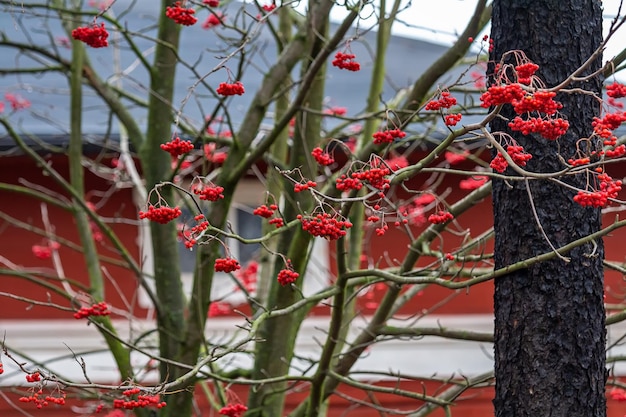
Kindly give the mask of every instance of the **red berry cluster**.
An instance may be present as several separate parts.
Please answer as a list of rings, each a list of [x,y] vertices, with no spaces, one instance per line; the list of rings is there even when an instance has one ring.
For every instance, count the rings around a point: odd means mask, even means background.
[[[390,181],[386,176],[390,175],[390,170],[386,167],[379,168],[373,168],[364,171],[352,173],[351,176],[353,179],[357,179],[361,181],[365,181],[369,182],[371,186],[377,189],[382,191],[388,189],[390,186]]]
[[[160,401],[159,395],[137,395],[137,399],[117,399],[113,400],[113,405],[115,409],[125,409],[130,410],[138,408],[155,407],[160,409],[166,406],[166,402]],[[123,396],[128,398],[134,395],[139,394],[140,390],[139,388],[132,388],[123,392]]]
[[[532,155],[525,152],[522,146],[516,145],[508,145],[507,148],[507,152],[513,161],[518,165],[522,167],[526,165],[527,161],[531,159]]]
[[[33,245],[31,248],[33,255],[39,259],[46,260],[46,259],[50,259],[52,255],[52,250],[49,246],[37,245]]]
[[[274,213],[278,208],[278,206],[274,204],[273,204],[269,206],[269,207],[265,205],[262,205],[258,207],[253,210],[253,214],[264,218],[268,218],[272,217]]]
[[[294,186],[294,192],[299,192],[307,190],[310,188],[315,188],[317,185],[317,183],[313,181],[310,180],[305,183],[296,183]]]
[[[599,190],[591,192],[589,191],[579,191],[576,196],[572,199],[583,207],[607,207],[610,198],[616,198],[620,190],[621,192],[622,181],[614,181],[608,174],[603,173],[598,175],[598,180],[600,181]]]
[[[104,22],[99,25],[94,24],[89,27],[79,27],[73,30],[72,30],[71,34],[74,39],[81,41],[94,48],[98,48],[107,47],[108,43],[107,39],[109,34],[105,28]]]
[[[383,219],[381,226],[375,229],[375,232],[377,236],[383,236],[388,229],[388,226]],[[376,223],[378,222],[382,219],[377,215],[371,215],[366,218],[367,222]],[[376,205],[372,208],[377,211],[380,210],[380,205]]]
[[[405,156],[401,155],[397,156],[393,156],[386,160],[386,165],[390,167],[391,169],[395,171],[402,168],[409,166],[409,162]]]
[[[257,261],[252,260],[247,263],[245,268],[236,272],[235,276],[242,286],[248,293],[252,293],[256,291],[257,287],[259,265]]]
[[[614,82],[615,83],[609,85],[606,87],[607,91],[607,95],[612,98],[621,98],[626,97],[626,85],[620,83]]]
[[[11,106],[12,110],[16,111],[29,108],[31,106],[31,102],[27,99],[23,97],[18,94],[9,93],[5,93],[4,97],[6,101],[8,101]],[[0,104],[1,109],[4,109],[4,103]]]
[[[600,192],[579,191],[573,198],[574,201],[584,207],[596,207],[594,208],[605,207],[608,203],[605,193]]]
[[[444,156],[445,160],[451,165],[455,165],[463,162],[466,161],[469,154],[469,151],[465,150],[461,152],[454,151],[456,152],[449,151],[445,151]]]
[[[473,190],[478,188],[485,184],[488,180],[488,176],[480,175],[478,176],[473,176],[469,178],[459,181],[459,188],[465,190]]]
[[[536,117],[537,118],[532,117],[525,120],[520,117],[515,117],[508,125],[511,130],[520,132],[525,135],[528,135],[532,133],[538,133],[543,137],[550,140],[555,140],[567,132],[569,126],[569,122],[561,118],[547,119]]]
[[[189,231],[185,231],[182,235],[182,239],[184,239],[184,243],[186,248],[191,249],[197,242],[196,237],[197,237],[208,228],[210,224],[207,220],[201,221],[204,219],[204,215],[195,216],[194,220],[198,221],[199,223],[193,226]]]
[[[322,213],[312,217],[306,217],[298,214],[297,219],[301,221],[302,229],[314,236],[321,237],[331,240],[336,240],[346,235],[346,229],[353,227],[351,222],[344,220],[339,220],[327,213]]]
[[[248,410],[248,409],[245,405],[241,404],[229,404],[219,410],[219,415],[224,415],[228,417],[240,417],[244,412]]]
[[[229,315],[233,307],[227,302],[221,302],[215,301],[210,304],[208,315],[210,317],[216,317]]]
[[[269,13],[276,9],[276,7],[277,7],[275,3],[270,3],[272,4],[266,4],[262,6],[262,8],[265,12]]]
[[[480,98],[482,102],[481,106],[485,108],[505,104],[512,104],[515,112],[520,115],[526,115],[537,112],[546,115],[541,117],[529,117],[525,119],[519,116],[514,118],[507,126],[514,131],[518,131],[525,135],[536,133],[549,140],[555,140],[567,132],[570,123],[561,118],[549,118],[555,114],[563,107],[561,103],[554,100],[556,93],[542,90],[527,95],[520,83],[530,84],[532,76],[539,67],[531,62],[515,66],[519,83],[491,86]],[[499,160],[494,162],[497,166],[496,170],[506,169],[506,165]]]
[[[197,18],[194,15],[196,11],[192,8],[183,8],[180,1],[176,1],[173,5],[166,8],[166,16],[178,24],[186,26],[190,26],[195,24],[197,22]]]
[[[617,99],[610,97],[608,97],[606,101],[606,103],[610,106],[621,109],[624,108],[624,104],[621,102],[617,101]]]
[[[223,192],[224,188],[220,186],[207,184],[202,186],[196,187],[193,190],[194,194],[198,195],[201,200],[210,201],[216,201],[224,198]]]
[[[439,100],[433,100],[427,103],[424,110],[437,111],[443,108],[449,108],[457,104],[457,101],[455,97],[451,96],[450,92],[445,91],[440,94]]]
[[[385,223],[386,224],[382,224],[381,227],[376,228],[375,231],[376,235],[379,236],[383,236],[388,229],[388,225]]]
[[[275,204],[269,205],[271,206],[262,205],[253,210],[253,214],[260,216],[264,218],[270,218],[274,215],[276,210],[278,210],[278,206]],[[269,224],[273,224],[277,228],[284,226],[284,221],[281,217],[277,217],[269,220]]]
[[[219,0],[203,0],[203,4],[205,4],[211,7],[218,7],[219,5]]]
[[[245,91],[243,84],[239,81],[233,83],[228,83],[224,82],[220,83],[220,84],[216,91],[218,94],[223,96],[244,95]]]
[[[393,222],[396,227],[398,227],[404,224],[405,225],[409,223],[409,220],[405,218],[400,221]],[[408,215],[408,212],[404,213]]]
[[[238,261],[232,258],[228,257],[226,258],[220,258],[216,259],[214,266],[215,272],[224,272],[229,273],[240,269],[241,267]]]
[[[335,116],[343,116],[347,114],[347,108],[343,107],[334,106],[324,111],[324,114]]]
[[[207,30],[213,27],[219,26],[222,23],[225,16],[220,13],[211,13],[203,23],[202,26],[203,29]],[[244,94],[243,93],[243,85],[241,88],[241,94],[238,95]],[[234,95],[234,93],[232,94],[225,94],[228,95]]]
[[[65,405],[66,401],[64,392],[61,397],[46,396],[42,399],[43,391],[39,390],[28,396],[23,396],[19,398],[19,401],[25,403],[34,403],[37,409],[41,409],[49,405],[50,403],[60,405]]]
[[[507,148],[507,152],[511,158],[518,166],[522,167],[526,165],[527,161],[531,159],[532,155],[524,152],[523,147],[518,145],[508,145]],[[492,168],[496,171],[500,173],[504,172],[508,166],[507,162],[500,152],[498,152],[497,156],[491,161],[490,166]]]
[[[436,213],[432,214],[428,217],[428,221],[433,224],[442,224],[447,222],[453,219],[454,217],[450,212],[441,210]]]
[[[320,147],[315,147],[311,153],[311,154],[319,165],[326,166],[333,164],[335,161],[333,157],[328,153],[323,151]]]
[[[275,225],[276,228],[280,228],[284,226],[284,221],[282,218],[278,217],[274,218],[269,220],[269,224],[271,224]]]
[[[110,315],[110,311],[108,309],[108,305],[104,302],[100,302],[92,305],[88,307],[82,307],[73,315],[75,319],[79,319],[86,318],[92,316],[105,316]]]
[[[290,284],[294,282],[299,278],[299,274],[293,270],[291,266],[291,263],[288,259],[287,264],[287,268],[281,270],[278,274],[277,279],[279,283],[283,286]]]
[[[363,184],[360,179],[347,177],[344,173],[343,175],[336,179],[336,188],[341,191],[346,191],[352,189],[356,190],[360,190],[363,186]]]
[[[626,154],[626,145],[622,144],[612,149],[614,150],[606,150],[603,154],[608,158],[615,158],[623,156]]]
[[[190,249],[194,247],[198,241],[192,237],[191,231],[187,230],[180,230],[178,233],[178,238],[179,240],[184,242],[187,249]]]
[[[432,203],[436,200],[435,196],[429,192],[426,192],[421,194],[417,197],[413,199],[412,203],[418,206],[426,206]]]
[[[617,138],[616,136],[612,136],[608,138],[606,138],[604,139],[603,144],[605,146],[612,146],[614,147],[617,143]]]
[[[539,68],[537,64],[530,62],[518,65],[515,68],[517,74],[518,82],[527,85],[531,84],[531,80],[533,75]]]
[[[574,167],[589,164],[590,162],[590,157],[583,157],[581,158],[575,158],[577,159],[572,158],[568,159],[568,163],[572,166]]]
[[[500,173],[504,173],[508,167],[508,163],[499,151],[495,158],[491,161],[490,166],[493,170]]]
[[[191,250],[197,243],[197,240],[193,238],[189,237],[187,237],[184,242],[184,244],[186,248]]]
[[[195,148],[191,142],[192,141],[184,141],[177,137],[169,142],[160,145],[161,149],[171,154],[172,157],[176,158],[180,156],[189,152]]]
[[[619,401],[626,401],[626,391],[620,388],[613,388],[610,392],[609,394],[611,399]]]
[[[37,382],[41,380],[41,376],[39,372],[35,372],[31,374],[27,374],[25,377],[26,381],[30,383]]]
[[[444,121],[447,126],[456,126],[457,123],[461,121],[462,117],[462,113],[458,113],[456,114],[451,114],[447,115],[444,117]]]
[[[405,137],[407,134],[399,129],[391,129],[393,130],[380,131],[373,134],[374,141],[373,142],[377,145],[385,143],[393,143],[394,139],[398,138],[400,139]]]
[[[139,219],[144,219],[146,218],[152,221],[162,224],[166,224],[171,221],[179,217],[183,213],[178,206],[173,208],[164,206],[165,207],[157,207],[150,205],[147,212],[139,211]]]
[[[220,164],[224,163],[228,156],[227,152],[223,151],[215,151],[216,146],[215,143],[212,143],[204,145],[204,155],[207,161],[211,162],[215,164]],[[212,136],[216,136],[215,130],[214,132],[210,125],[207,129],[207,133]],[[222,138],[226,133],[231,133],[229,132],[223,132],[219,134]]]
[[[519,114],[536,111],[550,115],[554,114],[563,107],[562,103],[553,100],[557,93],[548,91],[537,91],[532,94],[525,95],[522,99],[513,101],[514,111]]]
[[[599,136],[603,138],[608,138],[614,135],[612,131],[618,128],[626,119],[626,113],[607,113],[602,119],[594,117],[592,124],[595,133]]]
[[[332,65],[336,67],[341,69],[345,69],[351,71],[360,71],[360,64],[354,60],[356,55],[348,53],[336,52],[335,58],[332,62]]]
[[[522,87],[519,83],[513,83],[515,84],[497,85],[489,87],[487,91],[480,96],[481,103],[481,107],[486,108],[503,104],[512,103],[515,101],[519,101],[525,97],[525,93]]]

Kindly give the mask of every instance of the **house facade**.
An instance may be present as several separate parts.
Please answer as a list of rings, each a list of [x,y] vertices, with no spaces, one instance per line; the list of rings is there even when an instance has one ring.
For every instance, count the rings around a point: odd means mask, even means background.
[[[76,287],[89,285],[73,213],[63,206],[69,197],[37,163],[18,149],[9,136],[0,137],[0,279],[0,329],[7,352],[1,356],[4,372],[0,377],[0,415],[10,417],[22,415],[18,408],[31,406],[21,404],[12,386],[24,387],[24,373],[16,363],[41,364],[64,380],[85,380],[85,373],[93,383],[116,384],[119,378],[112,359],[95,327],[73,317],[72,304],[52,290],[42,292],[42,283],[58,284],[55,275],[76,281]],[[493,366],[492,345],[488,340],[479,343],[428,335],[410,342],[394,338],[375,344],[357,364],[355,371],[419,375],[419,379],[380,377],[380,387],[433,392],[452,385],[449,380],[461,378],[485,378]],[[132,187],[132,180],[120,168],[118,127],[114,120],[102,127],[103,103],[95,96],[86,95],[85,111],[86,155],[100,164],[85,167],[87,200],[118,236],[132,258],[149,271],[150,263],[145,224],[137,218],[143,203]],[[31,103],[30,108],[12,114],[12,120],[33,147],[44,161],[66,178],[70,175],[64,150],[67,144],[67,106],[58,104],[67,98],[66,77],[53,74],[0,77],[0,93],[19,95]],[[433,285],[424,287],[415,301],[398,312],[398,324],[412,319],[416,326],[433,329],[448,328],[489,335],[493,329],[492,281],[454,291]],[[105,291],[114,322],[124,340],[135,340],[154,323],[154,312],[149,299],[106,235],[97,242],[107,277]],[[390,57],[389,79],[407,85],[446,48],[423,41],[394,37],[389,46]],[[207,323],[208,340],[237,339],[239,326],[246,322],[238,311],[245,297],[225,274],[217,277],[215,293],[221,307],[213,312]],[[328,107],[340,106],[360,112],[366,100],[367,69],[356,74],[330,68],[328,74]],[[265,202],[264,185],[252,178],[240,184],[229,220],[234,230],[253,238],[260,231],[259,218],[250,214],[254,208]],[[321,302],[304,322],[295,348],[305,362],[317,358],[329,319],[329,309]],[[368,258],[390,260],[403,256],[409,241],[404,232],[391,228],[381,237],[371,228],[366,231]],[[381,415],[375,408],[361,404],[373,400],[356,388],[341,387],[342,396],[331,401],[329,417]],[[325,286],[333,273],[334,248],[321,238],[315,248],[315,259],[303,290],[313,292]],[[455,399],[454,413],[468,417],[492,415],[492,388],[487,383]],[[119,81],[129,94],[144,94],[148,75],[133,69],[133,61],[122,55],[123,80],[112,66],[107,75],[113,83]],[[458,220],[458,230],[487,231],[492,225],[491,200],[486,198]],[[358,296],[355,330],[363,327],[385,289],[374,286]],[[424,188],[455,202],[468,192],[458,187],[462,176],[446,175],[440,183]],[[607,306],[619,305],[623,300],[623,275],[617,271],[607,272]],[[204,47],[199,42],[207,36],[199,27],[184,32],[182,55]],[[381,391],[375,398],[383,406],[400,410],[415,408],[415,403]],[[146,382],[156,381],[157,373],[146,355],[137,355],[132,360]],[[619,230],[607,238],[607,259],[624,260],[620,245],[608,243],[626,240],[626,231]],[[618,323],[609,330],[610,356],[623,355],[620,337],[626,333],[626,327]],[[68,398],[72,414],[92,415],[94,401]],[[182,102],[194,73],[183,69],[177,78],[177,103]],[[194,259],[181,242],[182,281],[188,282]],[[233,244],[237,256],[245,266],[256,257],[254,248]],[[140,1],[134,10],[136,19],[154,19],[151,3]],[[289,407],[296,407],[307,395],[304,387],[294,386],[288,398]],[[29,58],[0,42],[0,54],[4,51],[22,65],[30,64]],[[45,192],[50,201],[43,202],[24,192],[16,192],[15,186]],[[623,416],[626,410],[624,403],[610,400],[610,417]],[[262,78],[250,75],[242,81],[251,92],[259,88]],[[46,416],[68,416],[68,407],[48,406]],[[447,245],[461,245],[464,236],[451,234],[445,236]],[[626,367],[617,361],[610,371],[619,378],[626,374]],[[610,167],[614,178],[626,177],[626,167],[619,165]],[[364,44],[354,42],[351,50],[363,57],[369,54]],[[192,108],[188,118],[200,124],[206,115]],[[235,385],[231,388],[236,396],[245,398],[248,387]],[[408,157],[417,162],[428,148],[418,147]],[[246,356],[235,356],[230,366],[248,366]],[[416,189],[430,182],[425,174],[412,180]],[[386,83],[386,98],[397,93],[398,86]],[[472,168],[475,163],[465,160],[454,166],[460,169]],[[493,243],[486,238],[482,248],[486,254],[493,250]],[[93,57],[105,64],[110,57],[99,51]],[[245,95],[233,108],[244,109],[249,104]],[[48,33],[32,35],[45,37],[60,30],[51,23]],[[140,122],[145,119],[145,112],[139,108],[133,115]],[[416,234],[426,226],[416,221],[411,227]],[[442,154],[437,163],[444,168],[451,165]],[[46,253],[51,241],[59,243],[58,248]],[[209,407],[199,392],[199,407]],[[8,15],[0,15],[0,22],[7,23]],[[273,50],[264,50],[271,61]],[[442,409],[432,415],[444,416]],[[196,67],[200,73],[210,70]],[[424,266],[433,260],[424,258]]]

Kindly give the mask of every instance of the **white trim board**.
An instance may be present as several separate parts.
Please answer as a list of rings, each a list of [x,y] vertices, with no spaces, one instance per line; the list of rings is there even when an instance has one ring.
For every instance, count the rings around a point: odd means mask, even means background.
[[[24,363],[33,363],[28,358],[42,362],[55,359],[49,366],[51,370],[63,378],[85,382],[82,370],[77,360],[72,357],[72,352],[84,359],[89,377],[93,382],[116,383],[119,379],[111,357],[106,350],[106,346],[94,326],[88,326],[85,321],[69,320],[3,320],[0,324],[0,329],[10,350],[23,355]],[[445,377],[460,374],[468,376],[480,374],[492,369],[492,344],[445,339],[440,337],[429,336],[416,340],[392,340],[382,341],[369,348],[355,366],[354,370],[401,372],[408,375]],[[319,356],[320,348],[328,322],[328,316],[309,317],[303,323],[296,345],[296,352],[305,359],[300,363],[294,363],[294,372],[307,366]],[[491,333],[493,328],[493,317],[489,315],[447,315],[423,317],[418,323],[419,327],[445,327],[451,329]],[[237,327],[245,325],[243,319],[230,317],[210,318],[207,324],[207,337],[214,344],[223,343],[245,337],[245,333]],[[132,322],[117,320],[115,324],[124,340],[136,338],[142,331],[151,327],[151,323],[143,321]],[[17,371],[15,364],[3,356],[5,374],[0,377],[0,385],[18,385],[24,383],[24,375]],[[228,363],[222,363],[223,367],[250,366],[250,360],[246,353],[227,355]],[[626,334],[626,323],[610,327],[609,336]],[[365,324],[365,319],[357,319],[348,338],[352,339]],[[143,369],[148,359],[145,355],[135,354],[132,362]],[[617,364],[614,369],[615,375],[626,375],[626,364]],[[145,383],[153,383],[157,375],[154,371],[143,374]],[[611,355],[626,354],[626,346],[616,346],[611,351]],[[400,326],[408,324],[399,320],[392,324]],[[615,341],[618,337],[609,337],[609,342]],[[359,374],[360,379],[372,379]],[[252,349],[251,342],[245,349]],[[154,343],[154,339],[144,342]],[[29,365],[28,369],[37,368]]]

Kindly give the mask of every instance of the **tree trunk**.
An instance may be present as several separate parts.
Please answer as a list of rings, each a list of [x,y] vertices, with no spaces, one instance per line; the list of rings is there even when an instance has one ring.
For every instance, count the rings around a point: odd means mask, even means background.
[[[603,302],[603,246],[601,240],[583,245],[568,253],[569,262],[556,258],[498,278],[495,282],[495,361],[496,391],[494,403],[496,417],[522,416],[583,417],[606,416],[605,383],[605,314]],[[586,61],[602,41],[602,13],[600,0],[496,0],[493,5],[492,36],[494,43],[491,62],[499,62],[504,53],[511,50],[520,50],[541,67],[537,73],[549,87],[556,85]],[[552,250],[538,225],[539,221],[551,243],[556,248],[601,229],[600,209],[582,207],[573,201],[574,191],[546,180],[510,181],[495,180],[493,184],[493,200],[495,220],[495,268],[501,268]],[[575,155],[577,140],[590,136],[592,118],[599,115],[600,105],[589,95],[560,93],[556,98],[564,106],[560,113],[571,123],[568,133],[554,142],[536,136],[525,136],[509,131],[506,120],[496,119],[491,125],[491,130],[509,133],[532,157],[525,169],[534,172],[556,172],[564,167],[558,155],[567,160]],[[571,85],[598,93],[601,89],[602,78],[597,77],[590,81]],[[587,178],[581,175],[564,179],[569,184],[584,188]],[[501,112],[507,119],[515,116],[510,105]],[[597,70],[602,63],[598,59],[584,74]],[[534,203],[534,211],[529,199],[529,189]],[[514,175],[509,167],[507,174]]]

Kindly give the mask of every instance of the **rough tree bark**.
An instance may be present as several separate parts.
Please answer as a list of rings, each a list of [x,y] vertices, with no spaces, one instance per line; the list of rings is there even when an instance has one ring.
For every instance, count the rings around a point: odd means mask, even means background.
[[[495,283],[495,360],[496,392],[494,404],[497,417],[522,416],[585,417],[606,416],[605,385],[605,315],[603,300],[602,241],[597,241],[580,247],[568,253],[569,263],[557,258],[499,278]],[[497,62],[509,50],[521,50],[540,67],[538,74],[550,88],[563,80],[591,56],[602,41],[602,13],[600,0],[496,0],[493,5],[492,36],[494,44],[491,60]],[[573,191],[547,181],[493,181],[493,198],[495,221],[495,267],[500,268],[551,250],[537,223],[537,218],[555,248],[599,230],[601,226],[599,209],[583,208],[572,201]],[[492,131],[506,131],[533,156],[526,167],[531,172],[553,172],[564,168],[557,154],[567,159],[575,154],[577,139],[590,136],[592,117],[598,116],[599,106],[589,95],[560,93],[556,98],[565,105],[561,112],[570,123],[570,131],[556,142],[533,136],[522,136],[509,131],[505,120],[495,120],[491,125]],[[592,81],[573,85],[594,92],[600,92],[602,80],[597,76]],[[565,181],[584,188],[586,177],[580,176]],[[597,70],[602,63],[598,59],[585,73]],[[512,108],[504,108],[503,116],[512,117]],[[534,202],[536,217],[530,204],[528,188]]]

